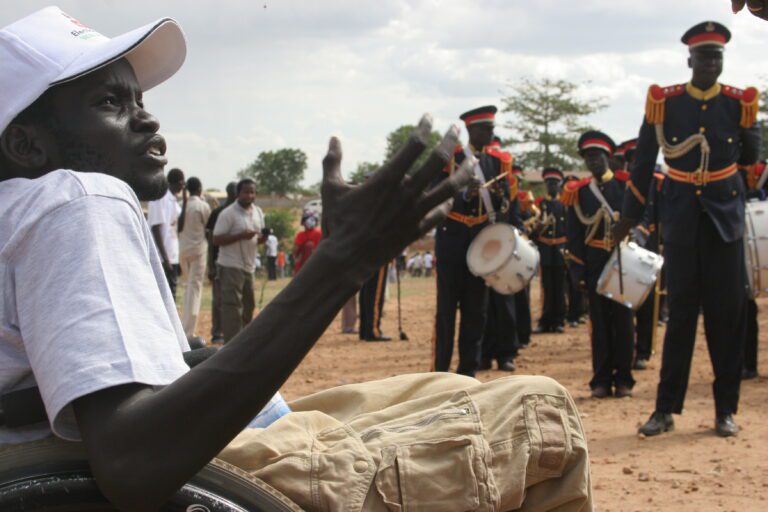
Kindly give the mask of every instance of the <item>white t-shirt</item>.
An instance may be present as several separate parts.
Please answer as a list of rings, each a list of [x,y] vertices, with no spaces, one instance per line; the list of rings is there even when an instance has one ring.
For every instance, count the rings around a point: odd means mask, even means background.
[[[220,247],[217,259],[217,264],[229,268],[236,268],[251,273],[255,271],[255,263],[258,253],[258,244],[260,233],[264,226],[264,217],[261,209],[255,205],[246,210],[236,201],[224,209],[219,215],[214,228],[214,236],[225,234],[235,234],[242,233],[248,230],[256,231],[259,233],[251,239],[240,240]]]
[[[265,243],[266,247],[266,256],[271,257],[276,257],[278,250],[278,239],[274,234],[270,234],[267,238]]]
[[[423,256],[424,261],[424,267],[430,270],[433,266],[433,255],[430,253],[428,253]]]
[[[58,170],[35,180],[15,179],[0,182],[0,268],[2,287],[0,298],[0,394],[37,385],[40,389],[50,422],[13,429],[0,428],[0,444],[25,442],[50,435],[51,427],[61,438],[77,440],[80,436],[71,406],[72,401],[89,393],[126,383],[139,383],[155,386],[168,385],[188,370],[181,353],[189,349],[153,240],[136,196],[124,182],[106,175]]]
[[[173,264],[179,264],[178,219],[181,212],[177,197],[169,190],[163,198],[148,203],[148,222],[150,226],[160,225],[161,238],[169,261]]]

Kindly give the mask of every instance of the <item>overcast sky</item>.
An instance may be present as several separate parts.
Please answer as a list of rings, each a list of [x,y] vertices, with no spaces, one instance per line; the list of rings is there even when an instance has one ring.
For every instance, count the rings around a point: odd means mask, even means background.
[[[188,59],[178,74],[146,95],[145,106],[161,120],[161,132],[168,140],[169,165],[183,168],[187,176],[200,176],[205,187],[221,188],[262,151],[297,146],[310,156],[305,185],[321,180],[321,160],[330,134],[342,137],[345,173],[351,173],[359,161],[382,161],[387,133],[402,124],[414,124],[423,112],[433,113],[436,128],[442,132],[464,111],[485,104],[499,104],[506,84],[522,76],[561,78],[592,83],[582,94],[606,96],[609,107],[587,120],[619,142],[637,135],[647,88],[652,82],[666,85],[688,81],[687,48],[678,40],[694,23],[710,19],[722,22],[735,34],[726,51],[722,82],[741,87],[768,84],[768,24],[745,13],[732,15],[729,0],[454,0],[259,0],[129,0],[58,0],[58,7],[104,35],[114,36],[165,16],[178,19],[188,38]],[[1,26],[51,3],[36,0],[2,1]]]

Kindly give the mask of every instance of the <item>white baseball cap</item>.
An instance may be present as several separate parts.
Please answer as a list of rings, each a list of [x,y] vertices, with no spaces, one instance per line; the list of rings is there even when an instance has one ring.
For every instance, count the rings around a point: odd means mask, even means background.
[[[167,80],[181,67],[186,55],[186,44],[183,32],[174,19],[164,18],[111,39],[91,29],[54,6],[40,10],[0,30],[0,134],[14,118],[44,93],[49,87],[76,79],[125,57],[133,67],[140,87],[145,91]]]

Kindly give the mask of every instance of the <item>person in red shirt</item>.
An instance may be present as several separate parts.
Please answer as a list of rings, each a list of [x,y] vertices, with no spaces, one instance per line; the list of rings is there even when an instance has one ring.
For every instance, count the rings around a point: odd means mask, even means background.
[[[296,274],[306,262],[320,243],[322,236],[322,232],[320,228],[316,214],[308,212],[305,212],[302,217],[302,224],[305,230],[297,234],[294,241],[294,246],[295,272]]]

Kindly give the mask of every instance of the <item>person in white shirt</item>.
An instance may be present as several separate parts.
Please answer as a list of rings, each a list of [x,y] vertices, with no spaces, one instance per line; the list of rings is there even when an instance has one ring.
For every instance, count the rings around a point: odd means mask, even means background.
[[[433,265],[433,256],[431,252],[427,251],[423,257],[425,273],[425,277],[431,277],[432,273]]]
[[[179,258],[182,276],[185,280],[185,289],[182,313],[182,323],[186,337],[193,337],[195,333],[201,302],[203,284],[205,273],[208,244],[206,236],[206,225],[211,213],[211,209],[208,203],[201,198],[203,188],[200,179],[191,176],[186,183],[186,191],[178,223],[179,243]]]
[[[249,178],[244,178],[237,183],[237,200],[222,211],[217,220],[213,233],[213,243],[220,246],[217,262],[217,269],[221,283],[222,305],[222,329],[225,343],[231,339],[246,325],[251,321],[255,307],[255,302],[253,282],[256,261],[258,254],[258,244],[261,240],[261,234],[264,227],[264,217],[261,209],[253,203],[256,195],[256,182]]]
[[[144,109],[143,92],[166,80],[182,65],[186,49],[183,33],[173,20],[165,18],[110,40],[52,6],[0,30],[0,276],[0,394],[37,385],[49,421],[15,428],[1,416],[0,445],[53,435],[78,442],[85,458],[101,492],[118,510],[157,510],[215,456],[276,487],[305,510],[548,510],[588,512],[592,510],[587,443],[573,399],[563,387],[546,377],[514,377],[483,383],[468,377],[443,373],[400,375],[384,381],[345,385],[291,402],[292,411],[265,428],[246,428],[306,356],[347,300],[373,272],[448,217],[450,199],[470,183],[471,165],[461,167],[434,186],[458,141],[459,129],[454,125],[421,166],[405,176],[427,146],[433,130],[431,116],[425,115],[399,152],[364,185],[350,186],[341,175],[342,150],[339,140],[331,137],[323,164],[322,195],[326,235],[306,265],[254,321],[213,356],[189,370],[181,354],[188,348],[160,262],[138,202],[163,197],[167,187],[164,172],[166,146],[157,119]],[[41,453],[38,443],[17,450]],[[45,439],[42,446],[59,445],[55,439]]]
[[[180,169],[174,168],[168,172],[168,189],[165,195],[160,199],[148,203],[148,221],[162,264],[172,295],[175,300],[178,275],[180,271],[179,262],[179,250],[177,226],[178,220],[181,211],[178,201],[178,195],[183,189],[185,185],[184,174]]]
[[[265,246],[266,244],[266,252],[268,276],[269,280],[277,280],[277,266],[278,240],[271,228],[267,228],[269,233],[266,239]]]

